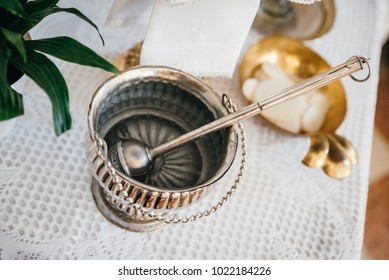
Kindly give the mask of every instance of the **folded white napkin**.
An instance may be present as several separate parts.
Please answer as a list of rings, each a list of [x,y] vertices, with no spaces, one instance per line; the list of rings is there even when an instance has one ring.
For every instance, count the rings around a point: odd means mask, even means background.
[[[197,76],[217,76],[232,77],[241,49],[258,9],[260,0],[156,0],[154,6],[147,33],[141,52],[141,65],[162,65],[177,68]]]

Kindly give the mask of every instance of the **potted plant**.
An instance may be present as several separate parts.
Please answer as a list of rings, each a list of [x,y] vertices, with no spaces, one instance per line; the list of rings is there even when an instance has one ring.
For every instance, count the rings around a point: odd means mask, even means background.
[[[119,72],[117,68],[90,49],[79,42],[69,37],[59,37],[25,40],[24,35],[46,17],[59,12],[70,13],[82,19],[96,29],[103,43],[103,39],[96,25],[76,8],[61,8],[57,6],[58,0],[0,0],[0,122],[24,114],[23,101],[23,95],[12,88],[12,84],[24,74],[29,77],[46,92],[52,104],[52,110],[55,134],[59,135],[71,128],[71,117],[69,111],[69,101],[68,90],[65,80],[57,67],[45,54],[53,56],[73,63],[100,68],[115,73]]]

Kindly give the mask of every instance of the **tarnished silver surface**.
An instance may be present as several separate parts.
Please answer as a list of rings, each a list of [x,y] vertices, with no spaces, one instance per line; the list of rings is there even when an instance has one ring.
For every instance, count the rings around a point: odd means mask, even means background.
[[[119,161],[120,165],[119,164],[118,168],[122,168],[126,175],[132,176],[133,175],[143,175],[150,171],[153,167],[154,161],[149,152],[149,148],[141,142],[133,139],[122,139],[116,142],[116,146],[117,160],[115,155],[114,161]]]
[[[147,218],[140,212],[135,210],[132,206],[126,205],[119,203],[111,203],[111,197],[109,193],[105,192],[96,179],[92,179],[92,191],[94,199],[98,207],[104,216],[110,221],[118,226],[128,230],[139,232],[144,232],[149,231],[156,230],[164,226],[165,224],[157,219]],[[174,216],[174,212],[168,212],[160,217],[166,218],[170,218]]]
[[[116,215],[101,202],[101,194],[93,186],[94,196],[101,211],[110,220],[118,224],[129,224],[126,228],[139,231],[155,229],[159,227],[158,222],[175,221],[165,216],[177,209],[192,204],[208,192],[211,184],[220,179],[232,164],[237,148],[237,136],[235,125],[219,130],[220,128],[259,113],[263,110],[327,84],[362,69],[367,60],[362,57],[353,57],[346,62],[326,72],[311,78],[257,103],[244,108],[231,114],[223,106],[219,97],[206,85],[198,79],[175,69],[160,67],[137,67],[109,80],[98,89],[92,99],[88,114],[89,134],[86,139],[88,160],[95,178],[104,190],[106,199],[110,205],[126,215],[126,219],[111,218]],[[122,142],[126,140],[137,140],[139,144],[132,151],[136,155],[142,145],[153,147],[163,146],[167,143],[167,147],[176,145],[178,148],[161,155],[146,174],[138,177],[130,177],[128,171],[122,169],[124,160],[122,150]],[[235,184],[218,205],[209,210],[181,221],[187,222],[201,216],[208,215],[220,208],[235,189]],[[238,183],[245,164],[245,156],[244,131],[239,123],[242,133],[243,147],[243,155],[241,171],[238,176]],[[181,147],[181,142],[196,137],[200,134],[204,137]],[[142,165],[142,161],[150,159],[146,152],[146,159],[140,159],[137,165]],[[163,214],[159,215],[147,210],[158,210]],[[143,225],[133,224],[136,220],[141,220]]]
[[[363,69],[363,64],[367,62],[366,58],[354,56],[346,62],[326,72],[315,76],[262,100],[258,100],[256,104],[250,105],[236,112],[230,114],[199,127],[173,139],[168,139],[163,143],[156,146],[146,145],[140,141],[129,138],[126,140],[118,141],[117,150],[119,161],[126,174],[139,175],[147,174],[153,166],[155,158],[159,157],[191,142],[228,126],[241,120],[255,115],[260,113],[264,110],[272,107],[278,104],[312,91],[357,71]],[[370,65],[368,77],[360,81],[368,80],[370,73]],[[354,80],[359,81],[352,76]],[[175,176],[171,173],[170,176]]]
[[[152,169],[146,176],[133,178],[126,175],[118,164],[117,142],[123,139],[135,139],[147,145],[156,146],[176,137],[228,114],[227,109],[222,105],[221,98],[208,86],[199,80],[178,70],[162,67],[137,67],[110,79],[97,90],[91,101],[88,116],[89,133],[86,138],[87,157],[94,177],[102,188],[108,190],[105,200],[116,210],[132,218],[123,223],[132,224],[131,220],[148,220],[149,225],[156,220],[139,214],[136,207],[142,207],[164,216],[178,209],[192,204],[204,196],[214,182],[221,178],[232,164],[237,148],[237,134],[235,126],[210,134],[197,141],[159,157]],[[112,214],[102,203],[97,203],[100,209],[107,218],[113,221]],[[143,230],[151,230],[146,221]],[[102,198],[94,189],[94,196]],[[107,199],[116,196],[120,199]],[[139,228],[132,230],[143,231]]]

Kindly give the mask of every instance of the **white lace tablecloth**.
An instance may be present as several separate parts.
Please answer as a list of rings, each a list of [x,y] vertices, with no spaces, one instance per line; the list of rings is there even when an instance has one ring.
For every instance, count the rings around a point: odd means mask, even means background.
[[[246,172],[240,187],[231,201],[217,213],[193,223],[170,225],[158,231],[147,233],[128,232],[111,224],[100,214],[93,200],[90,187],[91,177],[85,157],[83,138],[86,132],[86,111],[90,97],[100,83],[106,79],[107,73],[99,70],[58,62],[70,87],[73,128],[60,137],[54,137],[49,101],[45,94],[29,80],[24,79],[25,115],[19,118],[12,132],[0,142],[0,259],[356,259],[360,258],[363,238],[373,124],[377,85],[383,20],[385,13],[385,1],[344,0],[336,2],[337,13],[334,28],[321,39],[306,43],[334,65],[355,54],[371,57],[374,74],[368,82],[359,84],[349,79],[343,80],[348,100],[348,113],[339,133],[352,141],[359,154],[359,162],[355,167],[351,177],[343,181],[336,181],[328,177],[320,170],[309,169],[300,163],[310,144],[307,138],[287,136],[262,125],[256,117],[244,122],[247,130],[249,152]],[[70,34],[113,61],[129,48],[144,38],[150,13],[152,1],[127,1],[126,9],[120,6],[123,1],[73,1],[61,1],[62,6],[75,5],[96,21],[105,37],[106,47],[101,46],[99,38],[91,28],[70,15],[54,15],[43,22],[31,34],[36,38]],[[233,167],[205,200],[180,215],[205,209],[216,202],[227,190],[238,170],[238,158]],[[218,92],[228,92],[240,108],[245,106],[236,77],[232,80],[215,79],[211,83]],[[254,31],[250,31],[246,47],[261,37]]]

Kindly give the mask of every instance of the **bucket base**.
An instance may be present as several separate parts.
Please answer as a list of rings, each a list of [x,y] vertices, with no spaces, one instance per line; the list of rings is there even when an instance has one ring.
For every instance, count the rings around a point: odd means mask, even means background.
[[[135,219],[116,209],[109,204],[104,194],[103,188],[99,184],[97,180],[93,178],[92,181],[92,191],[93,197],[98,208],[105,218],[114,224],[124,229],[137,232],[146,232],[156,230],[161,228],[167,225],[166,223],[153,219],[149,219],[145,220]],[[166,219],[174,216],[174,213],[170,213],[166,215]]]

